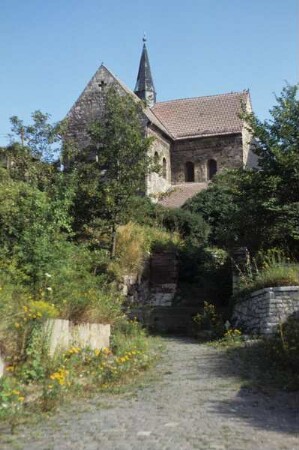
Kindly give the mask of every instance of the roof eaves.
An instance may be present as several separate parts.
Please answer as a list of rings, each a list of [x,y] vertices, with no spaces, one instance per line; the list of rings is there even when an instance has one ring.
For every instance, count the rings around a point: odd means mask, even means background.
[[[210,137],[224,135],[230,135],[241,134],[242,132],[241,128],[237,130],[223,131],[210,133],[200,134],[193,134],[187,135],[189,134],[176,136],[173,139],[176,141],[180,140],[191,139],[206,137]]]

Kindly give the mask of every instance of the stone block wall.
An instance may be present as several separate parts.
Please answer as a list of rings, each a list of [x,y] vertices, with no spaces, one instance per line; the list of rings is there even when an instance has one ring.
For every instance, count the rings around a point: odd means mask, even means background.
[[[211,159],[217,160],[217,170],[220,171],[226,168],[236,168],[243,167],[243,149],[242,134],[238,134],[200,138],[177,140],[174,143],[171,152],[172,184],[179,184],[185,182],[185,164],[189,161],[194,163],[194,182],[206,182],[208,178],[207,162]]]
[[[137,274],[126,275],[123,279],[122,290],[123,294],[127,297],[128,303],[141,306],[171,306],[177,289],[178,268],[178,264],[176,252],[173,250],[163,250],[154,252],[148,260],[144,262],[144,269],[142,274],[138,276]]]
[[[178,269],[178,263],[176,253],[174,250],[163,250],[159,252],[157,250],[152,256],[150,262],[150,295],[149,304],[156,306],[172,306],[172,301],[175,295],[177,287]]]
[[[254,292],[247,298],[236,303],[232,317],[232,322],[234,327],[239,327],[250,334],[265,335],[272,335],[277,330],[277,326],[293,314],[299,314],[299,286],[287,286],[283,287],[279,287],[267,288]]]

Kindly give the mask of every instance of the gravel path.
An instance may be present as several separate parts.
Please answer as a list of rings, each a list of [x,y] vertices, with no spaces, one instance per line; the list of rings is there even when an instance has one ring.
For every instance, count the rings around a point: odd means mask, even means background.
[[[186,450],[192,449],[243,450],[278,450],[299,448],[299,439],[295,432],[299,430],[298,406],[294,394],[280,393],[271,396],[250,390],[240,388],[241,383],[238,378],[238,368],[228,361],[223,351],[206,345],[200,345],[191,339],[165,339],[167,349],[165,356],[158,367],[159,376],[149,384],[126,395],[118,395],[104,394],[91,400],[79,401],[64,409],[49,419],[44,419],[27,429],[20,429],[13,439],[0,442],[1,449],[60,450]]]

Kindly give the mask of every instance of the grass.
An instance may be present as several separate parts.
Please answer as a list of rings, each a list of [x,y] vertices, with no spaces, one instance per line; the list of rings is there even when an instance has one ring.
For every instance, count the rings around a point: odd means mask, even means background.
[[[247,340],[241,334],[238,330],[229,330],[223,338],[210,344],[224,350],[229,359],[233,362],[232,367],[238,367],[244,386],[255,387],[265,391],[281,390],[294,391],[299,391],[299,321],[294,317],[292,317],[280,326],[277,334],[270,337]]]
[[[258,290],[270,287],[287,286],[294,286],[299,285],[299,264],[292,262],[287,258],[276,253],[274,255],[270,254],[263,257],[262,261],[254,260],[248,263],[243,271],[239,270],[240,285],[238,290],[233,297],[233,302],[242,299],[251,293]]]
[[[143,261],[149,256],[153,249],[162,248],[175,247],[180,245],[181,241],[177,233],[170,233],[158,227],[152,227],[145,225],[139,225],[130,221],[128,224],[119,227],[117,231],[116,248],[116,258],[110,265],[111,272],[118,278],[120,278],[124,275],[135,273],[140,273],[143,269]]]
[[[261,340],[259,340],[250,345],[237,343],[232,344],[225,349],[227,356],[231,359],[233,366],[239,368],[239,375],[243,382],[243,387],[252,387],[270,393],[277,390],[295,391],[299,391],[299,378],[298,373],[294,372],[290,367],[283,366],[275,359],[271,355],[268,344]]]

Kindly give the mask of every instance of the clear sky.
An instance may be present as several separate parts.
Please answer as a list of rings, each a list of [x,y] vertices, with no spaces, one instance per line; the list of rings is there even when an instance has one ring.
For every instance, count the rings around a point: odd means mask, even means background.
[[[147,42],[153,77],[159,100],[199,96],[250,89],[254,110],[260,118],[267,118],[269,109],[275,102],[273,93],[279,93],[287,80],[291,85],[298,81],[298,0],[0,0],[0,53],[1,57],[0,84],[0,145],[6,145],[10,116],[17,115],[28,123],[32,112],[38,109],[51,114],[53,122],[64,117],[87,83],[102,62],[133,90],[135,84],[142,44],[143,31],[147,33]]]

